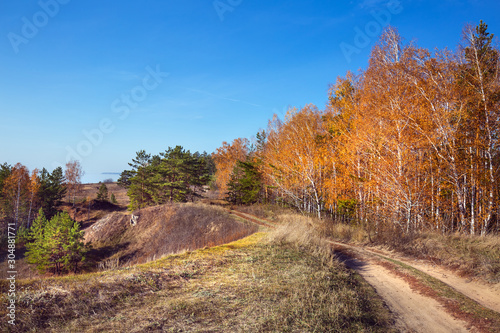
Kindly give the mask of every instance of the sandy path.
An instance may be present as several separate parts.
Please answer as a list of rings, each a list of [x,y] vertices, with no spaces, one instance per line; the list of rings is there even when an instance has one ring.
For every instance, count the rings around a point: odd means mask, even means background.
[[[437,333],[446,332],[470,332],[465,328],[467,323],[456,319],[446,312],[436,300],[419,294],[411,289],[408,283],[393,274],[388,269],[364,259],[354,259],[343,255],[341,259],[349,267],[357,271],[369,284],[373,286],[379,295],[384,299],[386,303],[396,316],[396,328],[402,332],[420,332],[424,333],[433,332]]]
[[[419,260],[413,260],[405,258],[396,257],[396,259],[421,271],[441,281],[463,294],[474,300],[485,307],[500,313],[500,283],[494,285],[490,285],[458,276],[449,270],[436,265]]]
[[[367,253],[386,257],[397,260],[403,263],[421,271],[437,279],[451,287],[457,291],[474,300],[485,307],[497,312],[500,313],[500,283],[496,284],[487,284],[483,282],[461,277],[455,274],[448,269],[436,265],[427,261],[408,258],[395,254],[391,252],[378,249],[374,251],[367,248],[360,248],[340,243],[334,243],[336,244],[354,249],[359,252]]]
[[[350,249],[362,254],[374,255],[394,259],[423,272],[441,281],[457,291],[470,298],[487,308],[500,313],[500,283],[496,284],[487,284],[480,281],[476,281],[461,277],[455,274],[450,270],[425,261],[412,259],[400,256],[391,252],[378,249],[372,250],[367,248],[349,245],[342,243],[330,241],[331,244]]]

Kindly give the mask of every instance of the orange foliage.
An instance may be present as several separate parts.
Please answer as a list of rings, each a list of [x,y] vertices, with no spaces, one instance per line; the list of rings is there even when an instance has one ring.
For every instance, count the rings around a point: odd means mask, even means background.
[[[227,192],[228,187],[227,186],[234,168],[238,160],[241,161],[245,161],[248,155],[248,150],[249,142],[247,139],[237,138],[230,144],[223,142],[222,147],[218,148],[213,155],[214,162],[216,166],[215,182],[218,189],[220,198],[224,198]]]

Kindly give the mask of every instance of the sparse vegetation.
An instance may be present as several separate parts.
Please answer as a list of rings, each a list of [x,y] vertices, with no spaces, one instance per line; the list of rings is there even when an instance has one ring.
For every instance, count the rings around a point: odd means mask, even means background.
[[[14,332],[122,331],[136,332],[153,331],[233,332],[240,331],[263,332],[335,332],[391,332],[391,316],[371,287],[343,266],[331,258],[327,260],[310,254],[304,247],[291,245],[284,241],[268,243],[262,241],[264,234],[256,234],[242,240],[222,246],[171,256],[146,264],[124,269],[69,277],[20,282],[18,317],[23,318],[15,328]],[[1,281],[2,291],[8,286]],[[0,315],[4,315],[5,308],[0,308]]]

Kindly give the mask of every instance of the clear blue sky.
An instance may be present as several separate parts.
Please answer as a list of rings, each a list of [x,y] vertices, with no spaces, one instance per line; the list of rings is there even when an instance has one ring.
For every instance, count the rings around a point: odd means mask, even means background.
[[[110,1],[40,0],[0,1],[0,163],[22,163],[31,169],[45,167],[50,171],[70,158],[80,159],[86,174],[84,181],[93,182],[109,178],[102,172],[122,172],[140,148],[156,155],[170,146],[181,145],[190,150],[212,152],[224,142],[239,137],[250,137],[265,127],[274,113],[282,115],[288,107],[313,103],[323,109],[326,102],[328,86],[347,71],[366,67],[370,51],[377,38],[372,36],[387,22],[398,28],[402,36],[430,49],[448,47],[454,50],[459,42],[463,25],[468,22],[477,24],[481,18],[488,24],[490,33],[500,34],[500,6],[497,0],[430,1],[424,0],[402,1],[389,8],[387,0],[344,1],[182,0]],[[358,31],[368,29],[371,35],[364,39],[356,38]],[[356,48],[357,53],[342,52],[346,45]],[[379,14],[379,21],[372,15]]]

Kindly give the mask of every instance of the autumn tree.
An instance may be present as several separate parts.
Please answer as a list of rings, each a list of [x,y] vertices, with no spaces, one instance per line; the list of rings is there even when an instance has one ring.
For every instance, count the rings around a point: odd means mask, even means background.
[[[6,203],[4,200],[3,188],[4,186],[5,180],[9,177],[11,173],[12,167],[6,163],[4,163],[0,165],[0,219],[4,217],[5,217],[6,211],[5,213]]]
[[[497,188],[498,170],[496,166],[499,156],[499,144],[498,133],[500,129],[500,69],[499,50],[493,46],[493,35],[487,32],[487,26],[482,20],[478,26],[466,25],[463,31],[463,42],[461,46],[460,61],[458,72],[457,88],[465,110],[465,118],[459,133],[461,134],[459,139],[463,148],[463,159],[467,161],[468,170],[469,206],[469,229],[471,234],[475,234],[479,229],[483,235],[488,229],[495,211],[495,202],[498,198]]]
[[[75,204],[76,196],[81,190],[81,179],[84,174],[82,167],[79,161],[73,160],[66,163],[65,175],[67,191],[68,192],[69,202],[73,201],[73,207]]]
[[[32,212],[34,208],[38,202],[39,198],[40,182],[38,175],[39,172],[38,169],[34,169],[31,174],[28,185],[29,199],[29,207],[27,221],[27,228],[31,227],[30,226],[31,221],[32,217]]]
[[[329,88],[329,101],[326,112],[322,119],[325,132],[326,145],[322,145],[323,153],[330,157],[328,167],[330,171],[324,182],[323,191],[325,198],[325,203],[335,218],[352,218],[355,212],[359,221],[366,219],[364,206],[367,201],[366,194],[366,182],[369,178],[366,155],[364,154],[363,137],[365,133],[363,126],[364,122],[360,114],[360,89],[359,78],[349,71],[345,77],[339,77],[336,83]]]
[[[447,232],[487,233],[500,227],[499,181],[500,173],[500,53],[485,23],[480,22],[478,26],[467,25],[464,29],[462,43],[458,51],[438,50],[433,53],[410,42],[406,42],[393,27],[386,28],[372,51],[367,69],[356,74],[348,73],[331,86],[326,110],[322,111],[310,105],[301,109],[291,108],[283,120],[275,116],[267,128],[248,149],[238,149],[240,138],[231,145],[224,143],[214,154],[217,170],[217,184],[225,194],[230,183],[232,197],[239,193],[238,182],[244,175],[241,162],[245,155],[258,162],[265,188],[271,189],[276,199],[306,212],[322,216],[325,212],[338,220],[359,223],[381,235],[388,232],[406,234],[427,230]]]
[[[10,174],[4,181],[2,191],[2,195],[4,203],[4,211],[9,221],[15,223],[16,228],[22,225],[23,221],[25,221],[28,214],[30,197],[29,188],[30,178],[28,169],[24,165],[17,163],[11,170]]]
[[[300,210],[316,214],[320,217],[324,208],[323,183],[326,177],[328,157],[321,148],[324,143],[322,139],[326,133],[322,124],[322,115],[314,105],[309,105],[300,110],[290,109],[287,113],[283,122],[276,117],[270,122],[267,134],[267,141],[265,151],[263,155],[263,165],[265,172],[275,185],[279,196]]]

